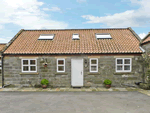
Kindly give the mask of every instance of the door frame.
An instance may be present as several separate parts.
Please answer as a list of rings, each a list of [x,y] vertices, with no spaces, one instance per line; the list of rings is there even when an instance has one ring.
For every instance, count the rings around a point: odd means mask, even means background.
[[[83,58],[72,58],[71,61],[71,86],[74,87],[83,87],[84,85],[84,62]],[[83,80],[82,78],[83,82],[83,86],[72,86],[72,67],[73,69],[72,64],[72,60],[76,60],[77,59],[81,59],[82,61],[83,66],[82,64],[83,68],[82,74],[83,78]]]

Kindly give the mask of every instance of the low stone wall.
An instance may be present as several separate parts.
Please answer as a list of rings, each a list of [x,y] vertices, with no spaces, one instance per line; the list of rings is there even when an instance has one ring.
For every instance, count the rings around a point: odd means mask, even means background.
[[[131,56],[132,59],[132,72],[130,73],[116,73],[115,70],[115,62],[116,56],[91,56],[87,55],[73,56],[48,56],[44,55],[46,56],[34,56],[37,57],[37,73],[30,73],[26,74],[21,72],[21,58],[18,56],[5,56],[4,59],[4,84],[11,84],[15,86],[21,86],[19,85],[26,86],[32,86],[39,85],[41,80],[45,78],[49,80],[49,86],[52,87],[71,87],[71,59],[74,58],[84,58],[83,62],[86,58],[88,65],[83,64],[84,68],[84,87],[102,87],[103,85],[103,80],[108,79],[112,80],[112,86],[120,86],[121,83],[128,83],[132,85],[134,82],[138,81],[142,81],[142,75],[143,73],[141,61],[134,59],[140,59],[141,56]],[[92,58],[98,58],[98,72],[96,73],[90,73],[89,70],[89,59]],[[57,69],[56,64],[57,58],[65,58],[65,73],[57,73]],[[47,67],[43,66],[44,61],[40,60],[45,57],[47,60]],[[127,79],[123,78],[122,75],[126,75]],[[126,58],[126,56],[121,56],[121,57],[125,57]],[[127,56],[129,58],[131,57]]]

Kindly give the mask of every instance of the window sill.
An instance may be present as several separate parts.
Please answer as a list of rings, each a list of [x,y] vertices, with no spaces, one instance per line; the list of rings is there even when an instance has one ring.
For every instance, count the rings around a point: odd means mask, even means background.
[[[63,72],[56,72],[55,75],[67,75],[69,73]]]
[[[119,75],[126,74],[134,74],[134,72],[114,72],[115,75]]]
[[[35,73],[27,72],[23,72],[25,73],[20,73],[20,75],[38,75],[40,73],[33,72]]]
[[[88,75],[100,75],[100,73],[98,72],[88,72]]]

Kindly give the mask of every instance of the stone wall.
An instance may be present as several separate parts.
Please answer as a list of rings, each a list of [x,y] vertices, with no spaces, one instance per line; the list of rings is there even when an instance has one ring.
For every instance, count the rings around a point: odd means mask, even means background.
[[[71,55],[73,56],[36,56],[31,58],[37,58],[37,73],[28,73],[26,74],[21,72],[21,58],[18,56],[5,56],[4,59],[4,84],[11,84],[15,86],[21,86],[19,85],[26,86],[32,86],[39,85],[41,80],[44,78],[48,79],[50,84],[48,85],[51,87],[71,87],[71,59],[74,58],[84,58],[83,63],[86,58],[88,65],[83,64],[84,68],[84,86],[87,87],[99,87],[103,86],[103,80],[108,79],[112,80],[112,86],[120,86],[120,83],[125,83],[134,84],[135,81],[142,81],[142,74],[143,72],[141,62],[139,60],[141,56],[131,56],[132,60],[132,72],[128,73],[116,73],[115,70],[115,61],[116,57],[119,57],[130,58],[130,56],[104,56],[96,55],[98,56],[82,55],[75,56]],[[90,73],[89,70],[89,59],[92,58],[98,58],[98,72],[96,73]],[[65,58],[65,73],[57,73],[57,69],[56,64],[57,58]],[[43,66],[44,61],[42,61],[42,57],[43,58],[47,59],[47,67]],[[128,80],[123,79],[122,75],[126,75],[128,79]]]
[[[150,52],[150,43],[145,43],[147,44],[142,45],[142,47],[145,51],[146,49],[146,52]]]
[[[143,45],[142,46],[142,47],[146,52],[147,53],[149,54],[150,52],[150,43],[149,42]],[[144,67],[144,73],[145,75],[147,71],[150,70],[150,66],[149,68],[145,66]],[[146,74],[144,77],[146,78]],[[145,82],[146,82],[146,81],[145,80]]]

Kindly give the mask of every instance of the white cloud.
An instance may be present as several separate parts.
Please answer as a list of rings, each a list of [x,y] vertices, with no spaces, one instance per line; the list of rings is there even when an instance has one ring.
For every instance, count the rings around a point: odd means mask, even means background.
[[[78,3],[82,3],[87,1],[86,0],[77,0]]]
[[[4,24],[12,23],[20,26],[25,29],[39,29],[46,28],[50,29],[59,28],[66,28],[68,26],[65,22],[57,21],[50,19],[50,15],[47,14],[39,8],[42,6],[44,6],[44,4],[43,2],[39,2],[36,0],[0,0],[0,15],[4,18],[0,18],[0,27],[6,25]]]
[[[60,12],[62,10],[58,7],[52,7],[51,9],[47,8],[43,8],[44,11],[49,11]]]
[[[142,39],[148,34],[144,33],[139,33],[141,34],[138,34],[141,39]]]
[[[133,4],[139,5],[140,6],[139,9],[135,10],[128,10],[124,12],[120,13],[116,13],[112,15],[109,15],[101,17],[90,15],[82,15],[81,17],[86,19],[88,21],[85,23],[101,23],[106,25],[110,27],[127,27],[131,26],[132,27],[136,27],[149,26],[150,24],[150,14],[149,12],[150,0],[140,0],[142,1],[136,0],[131,0],[129,1]]]
[[[0,38],[0,43],[7,43],[13,38],[11,37],[8,37],[4,38]]]

